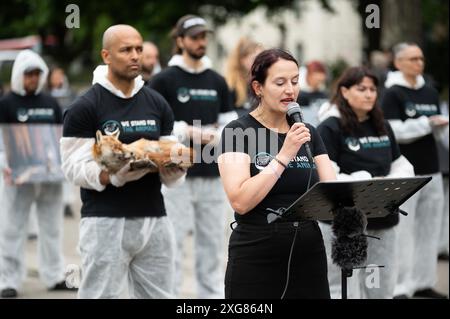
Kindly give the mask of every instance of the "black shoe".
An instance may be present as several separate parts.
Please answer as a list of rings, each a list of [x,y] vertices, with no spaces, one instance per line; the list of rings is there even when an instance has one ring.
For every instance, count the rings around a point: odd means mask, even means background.
[[[442,253],[438,255],[438,260],[441,261],[449,261],[449,254],[445,253]]]
[[[74,213],[70,205],[65,205],[64,210],[64,216],[67,217],[74,217]]]
[[[401,294],[401,295],[394,296],[393,299],[408,299],[410,298],[406,295],[405,294]]]
[[[47,290],[51,291],[77,291],[77,288],[71,288],[67,287],[66,282],[64,281],[62,281],[56,284],[52,287]]]
[[[414,293],[414,297],[424,298],[441,299],[448,299],[448,296],[438,292],[433,289],[429,288],[426,289],[420,290],[419,290]]]
[[[1,291],[1,297],[4,298],[16,298],[18,294],[16,289],[10,288],[6,288]]]

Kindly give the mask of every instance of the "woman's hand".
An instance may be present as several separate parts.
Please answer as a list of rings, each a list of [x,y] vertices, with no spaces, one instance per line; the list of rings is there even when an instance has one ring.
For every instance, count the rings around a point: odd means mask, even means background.
[[[287,134],[286,138],[280,151],[277,157],[287,165],[290,161],[290,160],[296,156],[301,146],[305,143],[310,141],[311,137],[309,129],[305,125],[304,123],[294,123]]]

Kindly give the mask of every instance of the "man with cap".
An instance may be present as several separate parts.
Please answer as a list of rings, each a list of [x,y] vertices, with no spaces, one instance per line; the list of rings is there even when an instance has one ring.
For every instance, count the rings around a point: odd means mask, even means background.
[[[182,284],[183,250],[186,237],[190,231],[194,232],[196,265],[197,293],[199,298],[223,298],[223,272],[222,268],[224,251],[226,213],[228,208],[224,191],[220,181],[218,169],[214,154],[220,131],[228,122],[238,117],[233,110],[227,85],[223,77],[211,69],[211,62],[205,54],[208,41],[207,34],[211,32],[203,18],[188,14],[179,19],[173,31],[175,46],[174,55],[168,63],[168,67],[150,80],[149,85],[163,95],[169,103],[175,115],[174,134],[184,143],[196,148],[196,164],[188,172],[185,184],[173,189],[162,188],[169,218],[173,221],[177,240],[176,273],[176,285],[175,290],[178,294]]]
[[[15,298],[26,274],[26,268],[24,262],[24,255],[28,218],[32,204],[36,203],[39,231],[38,251],[39,269],[40,276],[49,290],[67,290],[64,280],[64,263],[62,249],[63,230],[62,199],[62,183],[35,183],[17,184],[12,178],[10,168],[6,167],[3,171],[4,184],[2,205],[3,213],[0,234],[0,280],[1,298]],[[11,83],[11,91],[0,100],[0,124],[62,124],[61,110],[56,100],[42,91],[47,78],[48,69],[45,63],[39,55],[30,50],[26,50],[19,53],[13,65]]]

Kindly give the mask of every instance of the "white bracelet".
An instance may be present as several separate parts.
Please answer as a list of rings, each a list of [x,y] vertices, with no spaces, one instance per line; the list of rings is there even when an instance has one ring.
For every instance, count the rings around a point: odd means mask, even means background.
[[[279,180],[281,177],[273,167],[269,164],[268,166],[277,177]]]

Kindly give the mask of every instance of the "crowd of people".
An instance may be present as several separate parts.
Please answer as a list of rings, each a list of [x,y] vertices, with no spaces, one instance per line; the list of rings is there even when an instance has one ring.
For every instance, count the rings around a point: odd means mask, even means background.
[[[393,213],[382,218],[370,219],[364,233],[369,236],[366,265],[380,265],[378,285],[368,286],[365,271],[355,271],[348,281],[348,298],[383,299],[420,297],[448,298],[435,290],[438,257],[448,258],[448,106],[440,101],[438,92],[424,78],[425,56],[416,43],[400,43],[393,48],[392,61],[395,70],[382,72],[379,65],[350,67],[341,74],[333,87],[325,63],[315,60],[302,64],[290,53],[282,49],[267,48],[248,36],[241,38],[229,56],[224,76],[213,70],[213,64],[207,55],[208,39],[213,32],[202,17],[186,14],[178,20],[171,34],[175,47],[166,68],[160,66],[158,48],[153,42],[144,42],[140,32],[130,25],[112,25],[103,34],[101,56],[103,63],[93,71],[92,87],[77,97],[63,69],[56,66],[50,70],[39,55],[29,50],[22,51],[15,60],[11,77],[11,91],[0,98],[0,124],[58,124],[64,126],[60,143],[61,167],[66,180],[60,182],[20,183],[14,179],[0,142],[0,163],[3,175],[0,182],[0,289],[2,298],[13,298],[19,295],[26,272],[24,253],[30,214],[35,214],[38,227],[39,275],[49,290],[74,290],[65,285],[62,216],[73,216],[73,203],[79,195],[82,201],[78,248],[81,258],[82,279],[78,291],[78,298],[180,298],[183,284],[183,268],[186,258],[186,237],[192,233],[194,240],[196,298],[341,298],[341,271],[332,261],[332,223],[297,219],[293,216],[282,217],[282,211],[319,181],[352,181],[399,177],[432,176],[432,180],[401,207],[409,216]],[[192,168],[161,167],[156,174],[148,169],[132,170],[129,162],[113,175],[95,162],[91,152],[98,130],[105,135],[118,135],[121,142],[130,143],[140,139],[177,141],[196,150],[195,164]],[[297,101],[304,113],[304,123],[293,122],[286,114],[289,106]],[[226,255],[226,235],[231,210],[235,212]],[[222,267],[228,254],[227,267]]]

